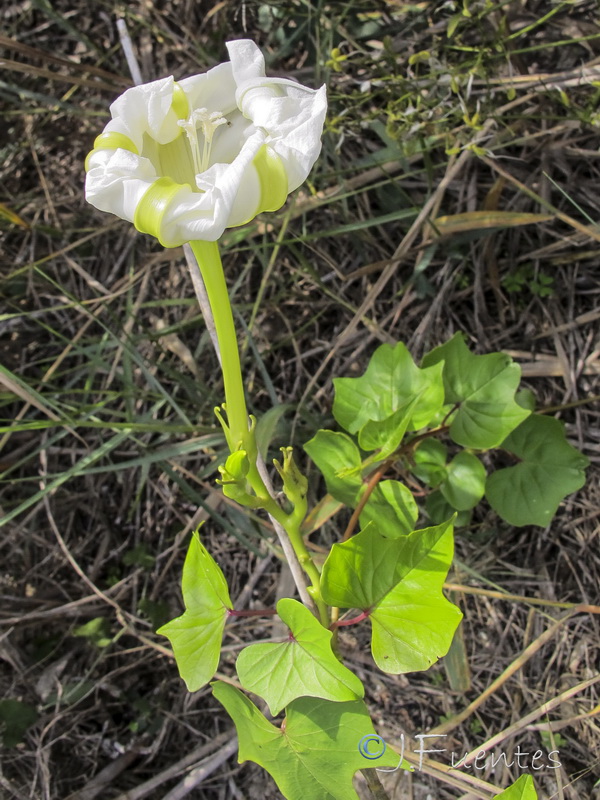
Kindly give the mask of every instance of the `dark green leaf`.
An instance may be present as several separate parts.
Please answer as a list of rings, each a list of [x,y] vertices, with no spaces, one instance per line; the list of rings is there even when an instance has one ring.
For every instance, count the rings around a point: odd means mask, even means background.
[[[586,457],[566,441],[563,423],[553,418],[535,414],[526,419],[503,443],[501,447],[519,458],[521,462],[514,466],[498,470],[489,476],[486,485],[486,497],[492,507],[500,516],[512,525],[521,526],[532,524],[543,526],[548,525],[564,497],[582,487],[585,482],[585,468],[590,464]]]
[[[432,438],[428,438],[419,443],[414,452],[414,464],[412,471],[418,478],[433,487],[438,486],[447,476],[446,466],[447,454],[447,448],[443,443],[436,439]]]
[[[427,367],[444,362],[443,373],[445,392],[445,403],[459,406],[450,426],[450,435],[454,441],[466,447],[485,449],[498,446],[531,412],[515,402],[515,393],[520,380],[520,368],[508,355],[497,353],[479,356],[472,354],[468,349],[461,334],[457,333],[446,343],[436,348],[424,357],[423,365]]]
[[[2,736],[3,745],[6,747],[14,747],[21,742],[28,728],[36,722],[38,716],[34,707],[26,703],[13,699],[8,698],[0,700],[0,732]]]
[[[456,518],[455,523],[456,527],[467,525],[471,520],[471,511],[464,511],[456,513],[455,510],[446,500],[439,489],[429,493],[425,499],[425,507],[428,517],[433,523],[440,524],[451,517],[455,512]]]
[[[486,471],[480,460],[474,454],[462,451],[448,464],[446,478],[439,487],[443,496],[453,509],[460,511],[466,511],[474,508],[484,495],[486,478]]]

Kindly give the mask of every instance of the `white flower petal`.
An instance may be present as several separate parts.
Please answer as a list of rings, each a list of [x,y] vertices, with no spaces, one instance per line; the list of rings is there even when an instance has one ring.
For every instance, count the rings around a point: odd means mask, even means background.
[[[248,217],[232,221],[232,214],[238,193],[245,195],[243,212],[254,203],[252,217],[257,213],[260,197],[248,191],[256,186],[256,172],[252,167],[252,162],[264,142],[264,134],[257,132],[246,141],[236,159],[230,164],[214,164],[196,181],[201,193],[191,191],[178,195],[177,202],[168,207],[162,222],[163,239],[171,242],[181,244],[188,241],[198,240],[217,241],[227,227],[247,221]]]
[[[280,208],[288,194],[305,180],[319,153],[326,106],[325,87],[314,91],[287,79],[265,77],[263,56],[257,46],[247,39],[227,43],[231,61],[177,83],[170,77],[128,90],[111,105],[111,119],[87,160],[86,199],[98,208],[134,222],[139,229],[157,236],[167,247],[194,240],[217,240],[227,227],[244,224],[262,210]]]
[[[122,149],[112,150],[99,150],[91,155],[86,181],[86,200],[100,210],[109,212],[131,222],[133,221],[135,210],[143,196],[157,177],[151,162]]]
[[[236,84],[233,76],[231,63],[227,62],[218,65],[203,74],[189,77],[178,81],[179,86],[183,89],[189,101],[190,108],[206,108],[210,111],[220,111],[224,114],[228,114],[237,108],[235,98]]]
[[[256,44],[250,40],[234,40],[236,41],[227,42],[226,45],[230,59],[231,67],[236,86],[240,86],[247,81],[254,80],[258,78],[264,78],[265,74],[265,62],[262,53]]]

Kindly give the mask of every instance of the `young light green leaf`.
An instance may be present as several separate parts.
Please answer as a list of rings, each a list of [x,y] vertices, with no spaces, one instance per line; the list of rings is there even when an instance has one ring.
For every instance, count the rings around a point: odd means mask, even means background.
[[[448,464],[446,478],[439,487],[443,496],[453,509],[464,511],[474,508],[484,495],[486,478],[486,471],[480,460],[474,454],[462,451]]]
[[[358,435],[358,441],[361,448],[366,451],[379,450],[378,458],[385,459],[398,448],[410,424],[412,414],[419,400],[419,395],[411,401],[406,403],[390,416],[382,420],[370,420],[362,427]]]
[[[438,440],[433,438],[428,438],[420,442],[416,448],[413,455],[414,463],[412,471],[418,478],[430,486],[435,487],[439,485],[447,476],[446,464],[448,451],[446,446]]]
[[[554,418],[533,414],[506,438],[501,447],[522,460],[514,466],[498,470],[487,477],[485,495],[491,506],[504,519],[512,525],[521,526],[532,524],[543,526],[548,525],[563,498],[582,487],[585,482],[585,469],[589,464],[589,459],[566,441],[563,424]]]
[[[538,796],[534,784],[532,777],[529,775],[522,775],[517,781],[504,791],[496,796],[496,800],[538,800]]]
[[[407,430],[417,430],[427,425],[443,404],[442,367],[437,366],[421,369],[415,365],[405,345],[400,342],[396,345],[382,344],[374,353],[364,374],[359,378],[334,378],[335,394],[333,413],[338,423],[351,433],[356,433],[371,421],[383,422],[420,395],[419,402],[413,410],[407,425]]]
[[[322,595],[325,602],[333,606],[369,610],[382,600],[399,582],[424,560],[448,530],[452,531],[452,519],[441,525],[416,531],[396,539],[384,537],[370,524],[346,542],[334,544],[323,566],[321,582]]]
[[[380,482],[371,494],[359,518],[360,524],[363,529],[371,522],[376,530],[381,534],[389,538],[394,538],[410,533],[413,529],[418,516],[418,508],[413,496],[409,489],[398,481],[386,480]]]
[[[333,546],[323,568],[321,589],[324,600],[333,606],[361,609],[368,614],[372,624],[372,654],[377,664],[383,671],[397,673],[426,669],[448,651],[456,628],[462,616],[461,611],[443,596],[442,587],[453,557],[452,519],[438,526],[416,531],[399,539],[385,539],[370,526],[346,542]]]
[[[189,691],[197,691],[213,677],[218,665],[223,632],[228,613],[232,606],[226,581],[220,568],[202,544],[196,532],[192,538],[183,567],[182,590],[186,610],[184,614],[161,627],[157,632],[167,637],[172,645],[179,672]]]
[[[445,403],[457,405],[458,409],[451,422],[450,435],[454,441],[466,447],[485,449],[498,446],[531,412],[515,402],[515,392],[520,380],[520,367],[507,355],[499,353],[478,356],[471,353],[465,344],[462,334],[457,333],[446,343],[436,348],[425,356],[422,363],[426,368],[444,361],[443,374],[445,393]]]
[[[357,446],[347,434],[325,430],[319,430],[315,436],[304,445],[304,449],[324,476],[328,491],[336,499],[351,507],[355,506],[357,494],[363,486],[360,471],[362,462],[360,452]]]
[[[371,647],[374,660],[382,671],[395,674],[428,669],[433,663],[448,652],[455,632],[462,617],[460,610],[443,596],[442,587],[452,561],[453,549],[452,526],[446,523],[446,530],[433,546],[429,552],[373,610],[370,616],[372,627],[372,638]]]
[[[364,702],[360,700],[351,702],[334,702],[313,698],[298,698],[287,707],[285,725],[279,728],[267,721],[254,704],[237,689],[223,682],[214,682],[213,691],[216,698],[225,708],[235,723],[239,741],[239,762],[254,761],[268,771],[287,800],[359,800],[352,784],[354,772],[365,767],[392,768],[399,766],[400,757],[388,747],[377,760],[372,760],[364,756],[359,746],[365,736],[376,736]],[[410,767],[403,761],[403,768]]]
[[[290,637],[280,643],[259,643],[251,645],[242,650],[236,663],[236,669],[242,686],[247,690],[265,699],[273,715],[277,714],[292,701],[303,696],[317,697],[334,701],[344,701],[355,700],[364,696],[364,688],[359,678],[339,661],[331,649],[332,632],[323,627],[307,608],[296,600],[284,598],[277,603],[277,613],[290,630]]]

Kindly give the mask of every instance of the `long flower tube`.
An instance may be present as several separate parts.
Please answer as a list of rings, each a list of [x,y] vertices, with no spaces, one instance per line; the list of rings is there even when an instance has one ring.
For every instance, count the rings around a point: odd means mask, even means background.
[[[256,460],[256,446],[247,411],[235,327],[227,288],[217,243],[201,241],[195,241],[189,243],[200,270],[213,316],[221,358],[221,366],[224,380],[226,421],[221,418],[230,451],[234,453],[241,451],[249,455],[247,472],[244,477],[256,494],[256,506],[264,509],[286,531],[298,560],[311,582],[309,593],[317,607],[321,621],[327,627],[329,623],[328,610],[320,595],[320,575],[305,545],[300,528],[302,520],[297,513],[286,514],[270,494],[258,470]]]

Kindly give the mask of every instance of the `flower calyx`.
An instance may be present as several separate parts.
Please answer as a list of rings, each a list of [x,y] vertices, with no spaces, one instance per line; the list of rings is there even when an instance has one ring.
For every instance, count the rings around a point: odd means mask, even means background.
[[[294,516],[298,516],[301,519],[305,516],[307,507],[306,498],[308,487],[308,480],[299,469],[294,460],[292,447],[280,447],[283,456],[282,463],[274,459],[273,463],[283,483],[283,492],[288,501],[294,506]]]

